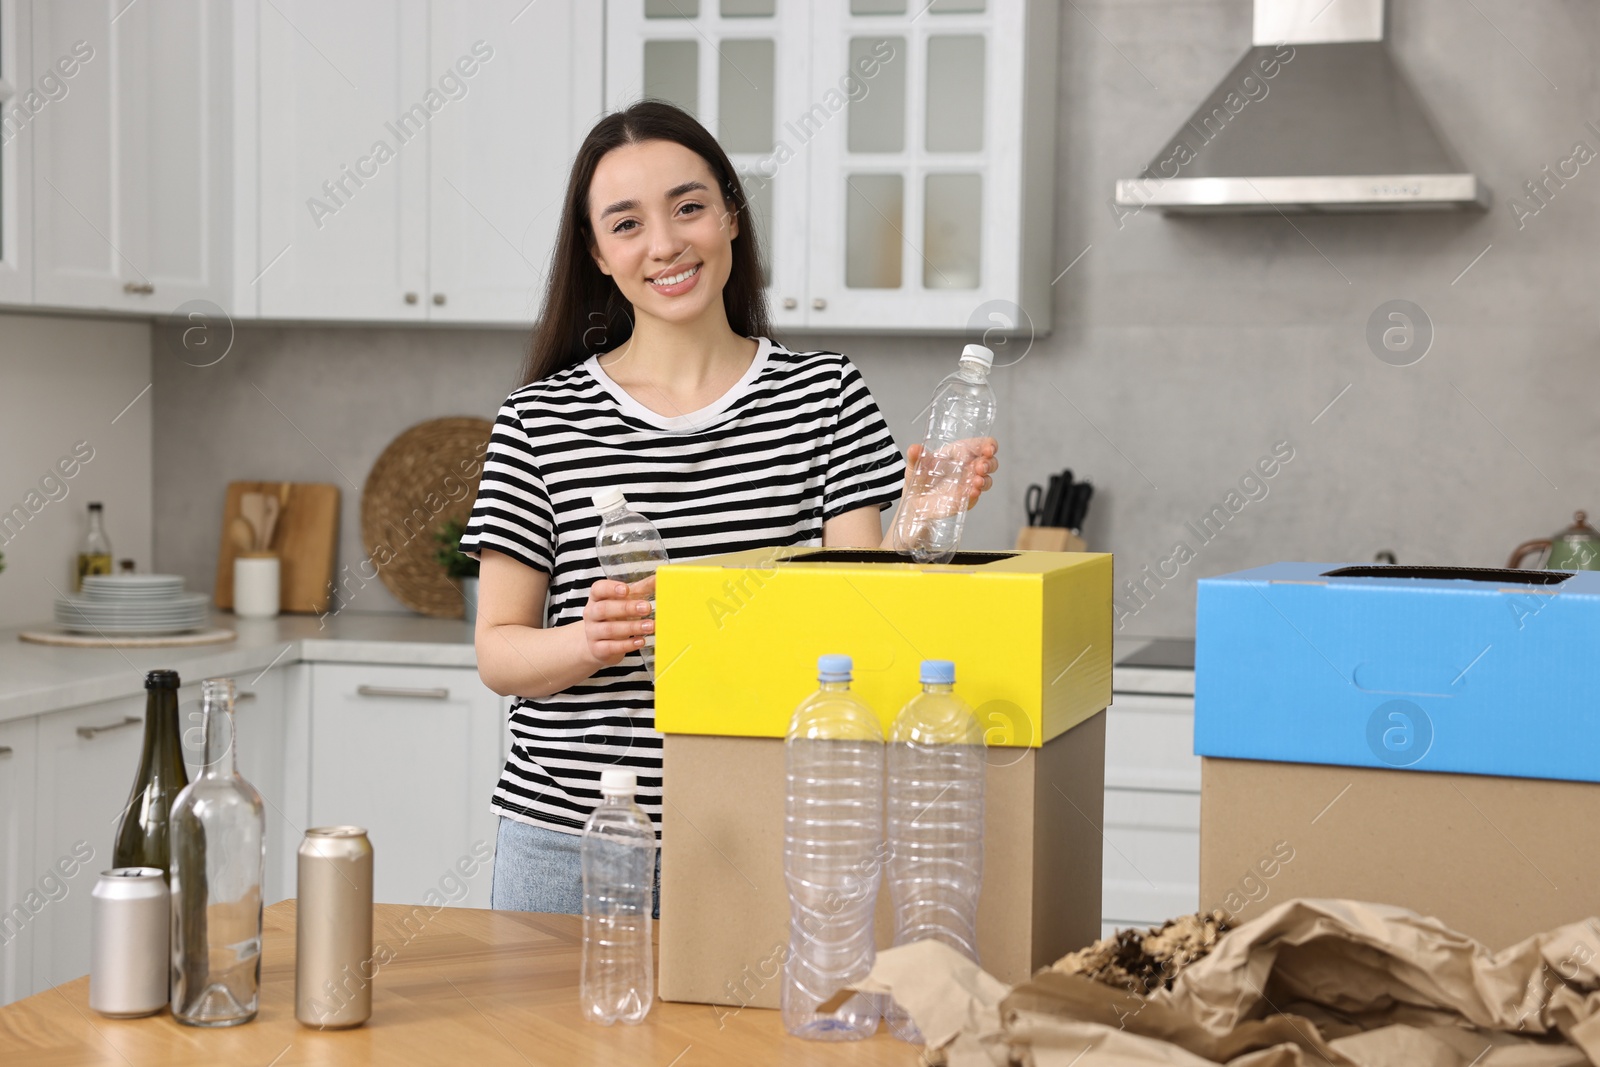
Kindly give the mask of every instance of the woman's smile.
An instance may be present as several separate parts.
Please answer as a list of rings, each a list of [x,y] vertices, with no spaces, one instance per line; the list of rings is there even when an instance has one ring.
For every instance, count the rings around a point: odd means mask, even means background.
[[[676,296],[690,291],[697,284],[700,273],[700,264],[697,263],[687,268],[672,267],[648,279],[655,291],[668,296]]]

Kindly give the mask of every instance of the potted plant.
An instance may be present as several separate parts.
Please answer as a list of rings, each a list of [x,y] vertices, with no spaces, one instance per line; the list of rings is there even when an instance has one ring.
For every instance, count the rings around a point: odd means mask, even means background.
[[[470,624],[475,624],[477,610],[479,562],[461,552],[459,545],[466,528],[461,523],[453,519],[448,521],[435,533],[434,538],[441,546],[435,553],[435,558],[444,568],[447,576],[458,584],[465,602],[465,619]]]

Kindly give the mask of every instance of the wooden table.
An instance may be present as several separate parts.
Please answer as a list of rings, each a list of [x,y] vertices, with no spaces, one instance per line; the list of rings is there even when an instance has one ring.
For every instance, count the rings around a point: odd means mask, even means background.
[[[300,1026],[294,1018],[295,902],[291,899],[265,909],[260,1015],[249,1024],[220,1030],[180,1026],[168,1014],[122,1021],[96,1015],[87,1006],[88,980],[83,977],[0,1009],[0,1063],[12,1067],[77,1067],[83,1065],[206,1067],[379,1064],[388,1067],[627,1064],[679,1067],[716,1064],[794,1064],[913,1065],[921,1052],[882,1031],[865,1042],[829,1043],[803,1041],[786,1036],[777,1011],[657,1002],[642,1025],[602,1027],[582,1021],[577,1007],[582,928],[578,917],[502,911],[376,905],[374,942],[387,943],[395,957],[376,977],[372,1019],[354,1030],[319,1032]]]

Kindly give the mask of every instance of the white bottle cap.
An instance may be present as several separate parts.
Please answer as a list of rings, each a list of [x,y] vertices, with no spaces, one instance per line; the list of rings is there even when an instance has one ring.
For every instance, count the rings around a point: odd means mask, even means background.
[[[962,351],[961,360],[974,360],[980,362],[986,367],[992,367],[994,360],[993,352],[987,347],[976,344],[967,344]]]
[[[619,796],[631,799],[635,796],[637,785],[636,773],[629,771],[607,770],[602,772],[601,779],[601,792],[603,796]]]
[[[626,502],[623,493],[615,487],[609,487],[592,494],[592,502],[597,511],[604,512]]]

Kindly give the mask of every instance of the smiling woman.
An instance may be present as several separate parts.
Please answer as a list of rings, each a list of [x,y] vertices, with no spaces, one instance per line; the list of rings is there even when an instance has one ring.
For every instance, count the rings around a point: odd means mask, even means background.
[[[770,339],[755,231],[742,187],[725,153],[698,121],[672,105],[647,100],[599,121],[574,160],[546,296],[521,387],[509,395],[496,420],[475,506],[460,548],[482,559],[476,645],[480,675],[495,692],[516,697],[510,714],[513,746],[491,801],[500,818],[492,893],[495,908],[564,912],[581,911],[578,836],[600,798],[600,772],[615,767],[636,773],[639,803],[659,830],[662,804],[661,738],[654,728],[652,679],[639,653],[652,627],[653,577],[632,586],[602,579],[595,543],[599,517],[590,497],[613,486],[657,527],[672,562],[767,546],[880,547],[881,513],[899,500],[905,464],[863,379],[847,357],[837,352],[792,350]],[[973,493],[987,489],[995,464],[992,445],[973,476]]]

